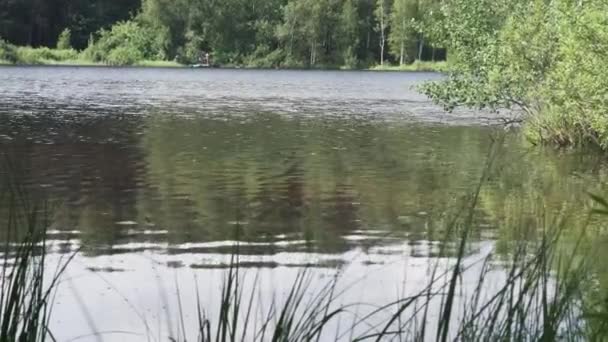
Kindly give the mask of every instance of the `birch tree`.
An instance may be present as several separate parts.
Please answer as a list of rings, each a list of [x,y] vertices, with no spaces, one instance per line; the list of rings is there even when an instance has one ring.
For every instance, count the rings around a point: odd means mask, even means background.
[[[387,38],[387,32],[389,24],[390,18],[390,5],[389,0],[377,0],[376,7],[374,12],[376,19],[377,23],[376,30],[379,34],[380,56],[380,66],[384,65],[385,55],[385,50]]]
[[[413,23],[416,13],[416,4],[411,0],[395,0],[393,4],[390,16],[391,30],[389,38],[389,43],[392,55],[399,59],[400,66],[401,65],[405,64],[407,55],[407,48],[413,37],[412,36],[414,32]]]

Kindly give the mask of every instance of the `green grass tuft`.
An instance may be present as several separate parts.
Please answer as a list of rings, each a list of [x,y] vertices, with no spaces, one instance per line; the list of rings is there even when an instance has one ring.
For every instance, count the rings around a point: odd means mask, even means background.
[[[369,70],[376,71],[418,71],[439,72],[443,72],[447,71],[448,67],[448,63],[444,61],[433,62],[427,61],[415,61],[414,63],[402,65],[390,65],[386,64],[382,66],[378,65],[369,68]]]
[[[186,66],[175,61],[152,60],[144,60],[135,63],[135,66],[144,67],[150,67],[171,68],[177,68],[184,67]]]

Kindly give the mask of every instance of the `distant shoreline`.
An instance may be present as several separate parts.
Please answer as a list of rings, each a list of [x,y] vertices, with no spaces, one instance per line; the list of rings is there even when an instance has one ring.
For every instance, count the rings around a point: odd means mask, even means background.
[[[190,65],[180,63],[172,61],[143,61],[130,65],[115,65],[99,62],[95,62],[84,60],[69,60],[65,61],[43,60],[32,63],[15,63],[8,61],[0,60],[0,66],[21,66],[25,67],[48,66],[83,67],[112,67],[119,68],[123,67],[140,68],[168,68],[191,69],[235,69],[258,70],[285,70],[338,71],[364,71],[387,72],[445,72],[447,69],[447,63],[443,61],[435,62],[416,62],[402,66],[396,65],[386,65],[382,66],[378,65],[367,68],[347,68],[335,66],[323,66],[304,68],[285,67],[265,68],[241,65],[225,65],[217,67],[199,68],[194,68]]]

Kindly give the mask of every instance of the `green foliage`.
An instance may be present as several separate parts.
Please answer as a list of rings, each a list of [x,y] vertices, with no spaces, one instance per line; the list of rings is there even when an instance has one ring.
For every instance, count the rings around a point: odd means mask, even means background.
[[[77,60],[80,54],[76,51],[71,49],[67,50],[57,50],[44,47],[40,48],[24,47],[16,47],[16,62],[22,64],[44,64],[50,62],[59,62],[73,60]]]
[[[559,45],[554,48],[554,60],[546,74],[543,85],[538,92],[538,97],[543,100],[542,106],[532,119],[526,131],[531,140],[538,142],[549,142],[561,145],[597,145],[604,149],[608,149],[608,97],[606,91],[608,87],[608,70],[605,66],[608,55],[608,4],[597,1],[587,3],[581,8],[562,8],[561,24],[556,33],[559,37]]]
[[[383,0],[383,10],[378,13],[376,1],[353,0],[228,0],[220,2],[189,0],[170,1],[164,0],[145,0],[139,17],[144,24],[154,28],[159,28],[165,33],[162,37],[165,55],[171,58],[175,57],[183,63],[197,63],[201,52],[212,52],[213,60],[219,64],[271,67],[311,67],[316,68],[329,65],[353,68],[376,61],[383,50],[388,50],[388,41],[391,34],[389,28],[392,6],[390,0]],[[431,13],[430,8],[422,12],[419,8],[436,7],[436,1],[419,1],[407,0],[413,9],[408,20],[419,19],[419,15]],[[410,34],[404,44],[404,51],[415,50],[420,37]],[[378,21],[382,21],[383,30],[377,31]],[[386,59],[391,57],[384,53]],[[396,35],[393,40],[400,39]]]
[[[344,59],[342,68],[345,69],[356,69],[359,65],[359,61],[352,47],[349,47],[344,53]]]
[[[199,12],[188,7],[188,1],[181,0],[177,1],[157,0],[143,0],[141,12],[138,18],[141,25],[155,34],[155,44],[161,47],[163,53],[174,56],[177,54],[179,48],[184,46],[186,42],[187,22],[190,18],[198,20],[203,20],[198,18]]]
[[[186,42],[184,46],[178,48],[176,54],[176,60],[181,63],[188,64],[194,64],[198,63],[200,55],[204,49],[204,40],[193,31],[187,31],[186,34]]]
[[[380,55],[380,65],[384,65],[385,55],[385,49],[387,38],[387,31],[390,24],[390,5],[388,0],[376,0],[376,7],[374,13],[376,20],[377,24],[375,28],[379,35]]]
[[[286,64],[307,65],[313,67],[319,64],[327,63],[332,64],[341,64],[336,60],[343,56],[337,57],[325,49],[323,44],[327,44],[327,39],[336,40],[331,36],[336,33],[334,29],[338,24],[338,9],[335,4],[327,0],[305,0],[303,1],[291,1],[284,7],[283,22],[277,29],[277,35],[286,52]]]
[[[51,49],[44,47],[39,48],[25,47],[17,47],[1,39],[0,40],[0,61],[4,61],[9,63],[28,64],[49,64],[70,61],[74,61],[80,59],[80,55],[76,50],[70,49],[65,49],[61,50],[55,49]]]
[[[370,66],[380,59],[403,64],[412,60],[414,55],[420,60],[423,46],[440,46],[438,35],[418,34],[421,27],[435,27],[434,23],[425,18],[433,16],[439,0],[397,0],[394,7],[392,0],[247,0],[202,1],[198,0],[104,0],[103,6],[97,6],[89,0],[74,0],[67,6],[66,0],[49,0],[38,7],[30,0],[20,5],[18,0],[7,0],[8,18],[28,17],[26,24],[22,25],[0,15],[0,35],[7,37],[9,42],[20,46],[55,47],[59,50],[78,49],[87,51],[82,57],[89,62],[104,63],[131,63],[138,58],[157,60],[175,60],[185,64],[197,64],[202,53],[212,53],[212,59],[216,64],[270,67],[310,67],[341,66],[351,68]],[[389,29],[391,22],[401,22],[393,30]],[[407,3],[407,14],[398,5]],[[67,8],[58,13],[52,8]],[[405,14],[409,25],[403,25]]]
[[[356,68],[358,63],[358,59],[356,54],[356,50],[359,43],[359,21],[357,3],[353,0],[345,0],[343,5],[341,14],[339,18],[339,37],[340,47],[342,51],[343,63],[344,67],[351,69]]]
[[[391,52],[395,57],[399,59],[399,64],[402,65],[406,62],[408,53],[407,49],[410,42],[414,40],[414,22],[416,11],[416,3],[411,0],[394,0],[393,7],[390,17],[391,27],[391,33],[389,37],[389,43]]]
[[[164,59],[164,48],[163,41],[157,38],[162,36],[163,32],[159,29],[152,29],[141,24],[136,20],[132,20],[115,24],[110,30],[100,30],[99,37],[96,41],[92,41],[88,48],[84,51],[84,55],[89,59],[98,62],[102,62],[114,65],[130,65],[145,59]]]
[[[43,46],[55,48],[58,42],[57,38],[65,28],[71,28],[71,46],[78,50],[85,49],[89,35],[104,27],[108,27],[117,22],[129,19],[138,9],[141,4],[141,0],[46,0],[42,1],[22,0],[1,0],[0,5],[0,35],[14,45],[39,47]]]
[[[136,66],[145,67],[149,67],[168,68],[179,68],[184,66],[180,63],[176,61],[171,61],[151,60],[141,60],[135,63]]]
[[[284,51],[280,48],[270,51],[268,46],[261,45],[255,50],[253,54],[248,57],[247,66],[255,68],[271,68],[280,67],[285,58]]]
[[[486,0],[456,0],[443,7],[443,26],[452,61],[450,75],[447,80],[426,85],[423,89],[429,95],[448,109],[458,106],[489,108],[493,110],[508,109],[518,109],[525,115],[527,136],[535,143],[551,143],[561,146],[590,144],[608,148],[608,102],[605,96],[607,73],[603,65],[608,55],[606,25],[608,21],[608,4],[600,0],[592,0],[577,4],[567,0],[546,1],[542,0],[526,1],[492,1],[492,5]]]
[[[8,43],[2,39],[0,37],[0,61],[4,61],[8,62],[13,63],[17,61],[17,58],[16,47]]]
[[[121,45],[111,50],[107,56],[106,55],[103,61],[111,65],[132,65],[139,61],[143,60],[144,56],[142,52],[135,48]]]
[[[504,104],[504,98],[497,95],[496,87],[489,82],[491,70],[497,64],[497,60],[501,57],[497,52],[498,38],[501,29],[517,2],[506,0],[497,1],[487,0],[454,0],[442,8],[443,18],[441,25],[442,34],[445,38],[445,43],[449,50],[451,63],[450,76],[447,80],[428,84],[423,89],[425,93],[449,110],[457,106],[465,106],[481,108],[489,107],[494,109]],[[494,74],[500,76],[500,72]]]
[[[370,70],[379,71],[404,71],[439,72],[446,72],[448,69],[448,63],[443,61],[441,62],[437,62],[421,61],[417,60],[410,64],[396,65],[389,65],[385,64],[384,66],[377,65],[370,68]]]
[[[61,33],[58,38],[57,43],[57,49],[60,50],[65,50],[72,49],[71,40],[71,30],[67,28],[61,32]]]

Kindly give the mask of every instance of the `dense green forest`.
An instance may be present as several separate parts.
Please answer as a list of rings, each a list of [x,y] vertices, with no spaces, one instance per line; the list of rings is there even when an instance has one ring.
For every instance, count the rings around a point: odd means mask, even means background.
[[[87,45],[90,35],[105,27],[109,27],[116,22],[129,19],[139,8],[141,0],[1,0],[0,5],[0,36],[14,44],[23,46],[27,45],[37,47],[42,46],[55,47],[59,34],[66,28],[71,29],[73,46],[78,49],[84,49]]]
[[[112,64],[131,64],[138,60],[176,60],[182,63],[196,63],[203,52],[209,52],[217,64],[246,65],[257,67],[302,67],[343,66],[352,68],[384,63],[388,61],[404,64],[417,60],[445,60],[446,52],[422,31],[430,14],[439,9],[437,0],[199,0],[130,0],[30,1],[8,0],[0,4],[0,36],[9,43],[21,46],[84,50],[83,59]],[[4,52],[0,59],[10,60],[19,58]],[[62,59],[48,51],[51,59]]]

